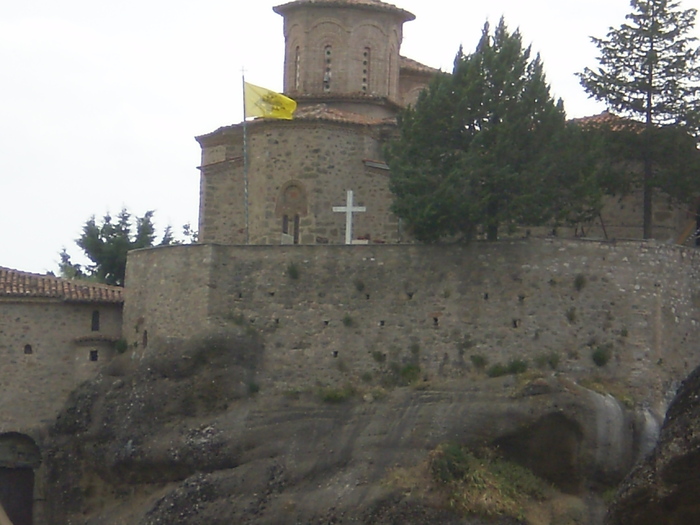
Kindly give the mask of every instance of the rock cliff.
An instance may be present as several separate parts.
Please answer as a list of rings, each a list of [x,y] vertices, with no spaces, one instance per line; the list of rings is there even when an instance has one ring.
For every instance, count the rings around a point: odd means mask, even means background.
[[[526,503],[518,516],[496,516],[498,523],[602,523],[604,507],[600,493],[619,482],[635,461],[644,440],[645,418],[624,408],[613,397],[588,390],[552,372],[517,378],[513,376],[492,379],[467,373],[462,379],[430,383],[420,378],[409,385],[380,388],[339,386],[335,391],[312,384],[306,389],[287,391],[269,388],[262,380],[264,349],[256,338],[243,331],[206,337],[186,343],[164,342],[152,358],[137,360],[127,353],[114,360],[99,377],[76,390],[51,431],[47,457],[50,525],[261,524],[331,524],[362,523],[385,524],[483,524],[482,517],[456,512],[439,489],[415,474],[440,444],[451,443],[474,450],[487,449],[534,472],[552,487],[543,501]]]
[[[656,448],[627,477],[610,509],[606,521],[608,525],[634,524],[639,525],[676,525],[700,523],[700,366],[682,384],[667,413]]]

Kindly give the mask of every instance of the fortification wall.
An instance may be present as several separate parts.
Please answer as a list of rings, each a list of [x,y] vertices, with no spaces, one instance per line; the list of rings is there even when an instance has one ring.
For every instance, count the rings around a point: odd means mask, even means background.
[[[357,381],[374,382],[410,364],[419,365],[423,379],[461,376],[475,369],[471,356],[478,356],[495,365],[516,358],[526,359],[532,367],[554,354],[560,360],[556,369],[578,376],[591,376],[619,382],[639,402],[649,391],[663,392],[697,365],[700,318],[700,296],[697,291],[700,254],[695,250],[649,242],[608,243],[553,239],[530,239],[508,242],[442,246],[406,245],[364,246],[229,246],[207,245],[167,247],[132,252],[129,256],[124,334],[134,346],[140,344],[132,326],[140,323],[155,344],[137,352],[157,352],[158,344],[170,338],[186,338],[209,331],[241,328],[261,336],[265,345],[264,367],[260,377],[261,388],[289,389]],[[590,357],[593,351],[603,348],[612,352],[609,364],[598,368]]]

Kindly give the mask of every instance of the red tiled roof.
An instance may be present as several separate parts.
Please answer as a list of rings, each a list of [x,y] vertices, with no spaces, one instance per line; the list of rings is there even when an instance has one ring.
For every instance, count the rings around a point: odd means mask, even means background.
[[[573,119],[571,121],[585,128],[606,127],[613,131],[631,130],[642,131],[644,127],[644,124],[638,121],[621,117],[606,111],[599,114]]]
[[[123,303],[123,288],[85,281],[63,279],[48,275],[36,274],[0,267],[0,298],[6,297],[19,298],[49,298],[62,300],[68,302],[121,303]]]
[[[412,71],[429,74],[436,74],[440,72],[440,70],[423,64],[415,60],[402,56],[400,56],[400,69],[406,69]]]
[[[398,13],[402,15],[405,21],[410,21],[415,19],[415,15],[394,5],[383,2],[379,0],[296,0],[291,2],[273,7],[274,13],[283,14],[287,9],[307,5],[313,5],[323,7],[352,6],[365,7]]]

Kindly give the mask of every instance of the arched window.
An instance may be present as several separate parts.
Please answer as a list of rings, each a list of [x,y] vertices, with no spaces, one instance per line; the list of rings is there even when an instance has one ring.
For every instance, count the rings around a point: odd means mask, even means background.
[[[370,67],[371,51],[369,47],[365,47],[363,53],[363,59],[362,63],[363,67],[362,72],[362,91],[366,93],[369,91],[370,77]]]
[[[33,349],[31,345],[30,344],[26,344],[24,347],[24,353],[25,355],[29,355],[33,354]]]
[[[295,90],[300,90],[300,49],[298,45],[295,50],[294,74],[294,82]]]
[[[328,93],[331,89],[332,65],[332,46],[326,45],[324,48],[324,60],[325,64],[323,80],[323,91]]]
[[[91,329],[93,332],[101,330],[100,329],[100,311],[96,310],[92,312]]]

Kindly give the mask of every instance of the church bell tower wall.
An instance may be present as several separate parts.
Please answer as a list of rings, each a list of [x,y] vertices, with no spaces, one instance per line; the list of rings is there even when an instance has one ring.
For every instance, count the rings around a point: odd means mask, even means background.
[[[330,2],[296,2],[276,7],[275,11],[284,16],[285,52],[284,81],[284,91],[293,97],[301,95],[349,96],[366,95],[400,101],[399,86],[400,50],[403,22],[413,19],[413,15],[393,6],[379,2]]]

